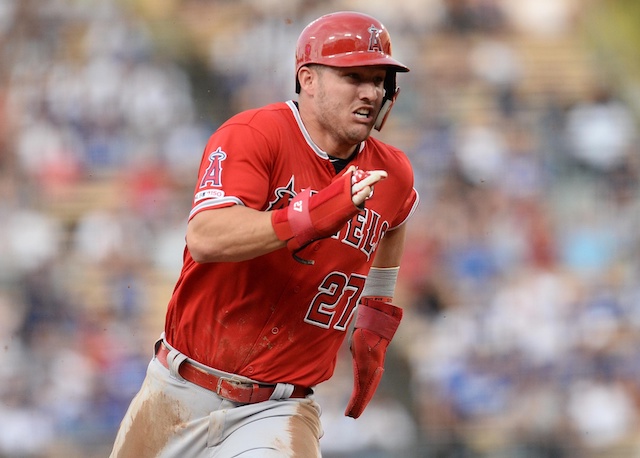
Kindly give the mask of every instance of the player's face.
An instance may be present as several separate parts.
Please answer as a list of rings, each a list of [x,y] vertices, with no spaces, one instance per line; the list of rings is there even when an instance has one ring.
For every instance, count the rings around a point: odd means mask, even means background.
[[[384,81],[387,70],[383,67],[349,67],[345,68],[323,67],[319,71],[319,81],[318,90],[315,95],[316,115],[318,122],[325,131],[337,144],[352,147],[366,139],[369,135],[381,106],[384,93]]]

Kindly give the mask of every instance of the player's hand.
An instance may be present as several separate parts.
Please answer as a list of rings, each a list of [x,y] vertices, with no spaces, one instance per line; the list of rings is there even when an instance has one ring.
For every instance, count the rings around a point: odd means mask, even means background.
[[[327,187],[312,195],[309,189],[303,191],[294,197],[287,208],[272,211],[272,225],[278,238],[287,242],[287,247],[295,253],[313,241],[332,236],[337,232],[352,218],[362,210],[365,200],[370,197],[373,191],[373,185],[387,176],[385,171],[359,171],[354,167],[350,167],[343,175],[339,176]]]
[[[374,395],[384,372],[384,364],[387,348],[399,325],[403,314],[401,309],[387,302],[376,301],[372,298],[364,297],[360,302],[354,330],[351,339],[351,349],[353,364],[354,384],[352,393],[344,415],[356,418],[360,416]]]
[[[346,173],[352,172],[352,200],[355,206],[361,206],[365,201],[371,197],[373,193],[374,185],[388,176],[387,172],[383,170],[365,171],[361,169],[356,169],[355,166],[350,166]]]

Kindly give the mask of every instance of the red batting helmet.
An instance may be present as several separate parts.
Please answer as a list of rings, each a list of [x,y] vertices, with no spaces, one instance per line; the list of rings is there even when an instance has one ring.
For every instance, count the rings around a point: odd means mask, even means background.
[[[375,129],[380,130],[397,96],[399,89],[396,84],[396,72],[408,72],[409,68],[392,57],[391,43],[389,34],[383,24],[376,19],[368,15],[355,12],[337,12],[325,15],[315,20],[305,27],[298,39],[296,47],[296,93],[300,93],[300,86],[297,75],[300,68],[308,64],[318,64],[335,67],[384,66],[389,69],[384,85],[385,93],[383,104],[375,124]]]

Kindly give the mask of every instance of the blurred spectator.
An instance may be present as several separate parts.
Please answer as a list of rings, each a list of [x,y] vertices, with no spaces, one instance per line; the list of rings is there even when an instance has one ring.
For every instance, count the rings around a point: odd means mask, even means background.
[[[575,106],[571,107],[567,115],[566,134],[570,154],[581,165],[594,172],[608,174],[624,166],[628,159],[633,142],[637,141],[637,127],[630,109],[613,95],[609,89],[604,87],[597,87],[591,94],[589,99],[578,102]]]
[[[470,51],[471,68],[478,79],[488,84],[493,92],[500,113],[507,118],[516,114],[517,104],[517,97],[516,90],[522,76],[520,59],[515,51],[504,38],[500,38],[499,34],[493,34],[485,38],[480,38]]]
[[[502,8],[508,18],[508,22],[515,28],[520,30],[527,34],[535,36],[549,37],[563,35],[570,32],[578,9],[582,7],[581,2],[574,0],[499,0]]]
[[[496,185],[498,179],[505,172],[505,163],[507,152],[507,144],[499,124],[492,114],[480,113],[470,118],[468,122],[459,126],[459,131],[457,137],[457,143],[455,152],[459,169],[464,178],[474,185]]]
[[[36,271],[44,265],[53,262],[60,253],[63,239],[63,229],[60,221],[43,212],[28,208],[26,209],[16,209],[0,222],[0,232],[5,234],[4,240],[7,245],[4,258],[5,268],[16,274],[26,274]]]
[[[576,432],[582,435],[587,447],[597,450],[606,450],[608,446],[616,445],[625,440],[637,427],[637,413],[633,406],[633,400],[623,385],[615,381],[586,379],[577,381],[570,387],[568,405],[569,417]]]

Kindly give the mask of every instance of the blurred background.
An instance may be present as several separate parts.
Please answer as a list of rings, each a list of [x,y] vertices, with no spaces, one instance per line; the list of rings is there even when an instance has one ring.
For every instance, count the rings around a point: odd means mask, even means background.
[[[332,380],[318,389],[326,435],[322,442],[326,458],[449,457],[640,457],[640,196],[639,191],[640,3],[635,0],[289,0],[0,0],[0,457],[107,457],[121,417],[142,380],[180,267],[186,221],[199,159],[208,136],[228,117],[241,110],[294,97],[293,55],[296,37],[309,21],[332,10],[357,10],[375,15],[391,32],[395,56],[413,69],[398,79],[403,91],[384,130],[374,135],[405,150],[413,164],[422,204],[412,221],[396,301],[407,313],[389,353],[385,376],[375,399],[357,422],[342,416],[353,384],[347,348]]]

